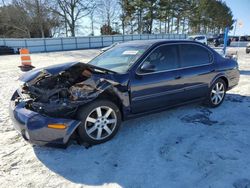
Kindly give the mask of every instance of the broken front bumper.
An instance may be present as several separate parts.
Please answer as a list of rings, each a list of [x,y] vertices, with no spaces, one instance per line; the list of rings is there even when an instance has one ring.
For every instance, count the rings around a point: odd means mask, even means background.
[[[25,102],[21,102],[17,103],[14,99],[16,98],[13,96],[9,107],[10,115],[14,123],[14,125],[17,130],[22,136],[23,138],[31,143],[42,145],[65,145],[69,142],[70,137],[81,123],[80,121],[69,119],[60,118],[56,118],[45,116],[33,111],[29,110],[25,108]],[[64,129],[49,128],[48,125],[50,124],[61,124],[66,125]],[[17,91],[16,93],[13,95],[17,95]]]

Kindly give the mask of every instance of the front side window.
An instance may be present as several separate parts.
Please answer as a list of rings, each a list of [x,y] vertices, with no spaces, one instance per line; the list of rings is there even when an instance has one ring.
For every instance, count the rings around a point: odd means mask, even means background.
[[[181,44],[180,47],[181,65],[182,68],[196,66],[203,65],[211,63],[211,54],[208,50],[201,46],[193,44]]]
[[[137,44],[139,45],[133,44],[120,44],[116,46],[107,51],[93,59],[88,63],[90,64],[116,72],[121,73],[126,73],[128,70],[134,63],[145,51],[149,46],[150,45],[144,44]]]
[[[161,71],[170,70],[178,68],[178,46],[176,45],[165,45],[157,48],[151,52],[149,56],[145,59],[143,64],[141,68],[144,67],[150,67],[154,69],[153,73],[154,72],[158,72]],[[143,72],[143,70],[140,71]]]

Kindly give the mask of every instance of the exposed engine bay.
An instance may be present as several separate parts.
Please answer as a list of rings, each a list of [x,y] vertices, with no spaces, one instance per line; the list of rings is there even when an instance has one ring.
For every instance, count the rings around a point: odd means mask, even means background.
[[[72,117],[75,113],[80,105],[82,105],[94,99],[107,88],[114,84],[103,78],[105,71],[100,69],[96,69],[92,67],[87,66],[81,63],[79,63],[63,71],[62,71],[57,74],[52,74],[45,70],[40,71],[40,73],[33,79],[24,84],[21,89],[21,93],[26,96],[26,108],[39,113],[50,116],[55,117]]]

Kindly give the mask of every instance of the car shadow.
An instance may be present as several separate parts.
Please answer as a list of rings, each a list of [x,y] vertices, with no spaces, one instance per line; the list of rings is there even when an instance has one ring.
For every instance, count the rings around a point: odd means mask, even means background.
[[[250,97],[236,94],[227,94],[224,103],[220,107],[212,109],[197,104],[193,104],[181,107],[135,119],[124,122],[117,136],[110,141],[103,144],[94,146],[87,149],[76,144],[71,145],[66,149],[62,149],[34,146],[34,151],[38,159],[49,169],[57,174],[74,183],[89,185],[101,185],[113,183],[119,187],[140,187],[146,185],[142,187],[164,187],[167,183],[173,187],[181,183],[175,179],[187,179],[186,171],[194,171],[198,175],[202,173],[202,169],[195,169],[197,161],[202,159],[191,156],[186,155],[181,156],[185,149],[187,151],[189,139],[203,139],[209,131],[214,131],[208,127],[213,126],[223,129],[223,126],[215,126],[222,125],[226,126],[228,122],[233,126],[239,119],[242,111],[250,110]],[[227,112],[235,115],[226,118],[228,120],[221,120],[221,116]],[[190,161],[190,156],[195,158]],[[193,147],[190,151],[196,150]],[[218,151],[224,148],[217,148]]]

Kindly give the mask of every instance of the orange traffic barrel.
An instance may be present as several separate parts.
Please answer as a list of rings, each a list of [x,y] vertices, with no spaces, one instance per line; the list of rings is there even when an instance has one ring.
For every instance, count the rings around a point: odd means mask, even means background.
[[[21,68],[22,71],[28,71],[34,68],[34,66],[32,66],[32,64],[29,50],[25,48],[22,48],[18,51],[20,52],[21,62],[21,66],[18,67]]]

